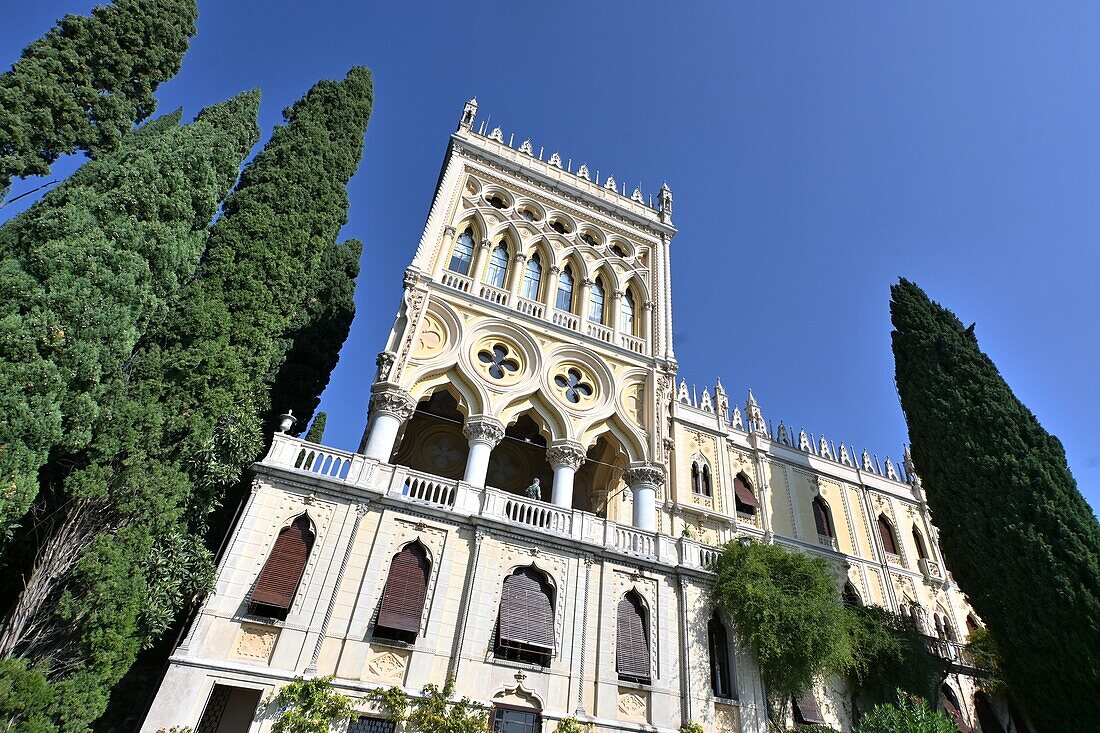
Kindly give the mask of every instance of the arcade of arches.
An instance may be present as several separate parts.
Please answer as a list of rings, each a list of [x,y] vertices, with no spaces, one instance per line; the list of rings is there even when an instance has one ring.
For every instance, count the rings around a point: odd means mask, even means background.
[[[543,420],[534,410],[523,413],[504,429],[502,434],[493,435],[491,430],[477,429],[479,418],[467,419],[464,404],[448,389],[442,386],[420,401],[405,424],[392,457],[392,463],[452,480],[461,480],[524,496],[536,477],[540,481],[540,499],[565,507],[593,513],[603,518],[629,522],[622,497],[627,487],[623,477],[630,463],[626,450],[610,432],[603,433],[582,454],[572,447],[557,455],[549,443],[549,432]],[[477,443],[488,446],[489,451],[483,477],[471,476],[472,454]],[[563,465],[572,472],[572,490],[569,497],[554,496],[553,487]],[[551,457],[556,457],[557,467],[551,465]]]

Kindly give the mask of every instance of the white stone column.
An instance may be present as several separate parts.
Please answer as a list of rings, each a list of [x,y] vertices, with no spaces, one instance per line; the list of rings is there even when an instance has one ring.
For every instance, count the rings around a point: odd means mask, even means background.
[[[379,383],[372,387],[372,396],[370,402],[371,426],[363,451],[364,456],[383,462],[389,462],[401,427],[413,414],[416,404],[408,392],[392,384]]]
[[[552,503],[556,506],[571,510],[573,503],[573,491],[575,474],[585,460],[585,453],[580,445],[571,441],[558,441],[547,450],[547,460],[554,471],[552,491]]]
[[[522,283],[526,266],[527,256],[520,251],[513,259],[511,266],[512,270],[510,283],[506,283],[509,294],[509,304],[514,305],[520,296]]]
[[[580,301],[576,303],[576,313],[579,318],[579,326],[578,330],[583,333],[587,333],[587,328],[591,289],[595,281],[585,278],[580,282],[579,294],[575,292],[574,297],[579,297]]]
[[[498,419],[488,416],[476,416],[468,419],[463,428],[463,433],[468,440],[469,450],[463,481],[479,488],[484,488],[485,484],[490,456],[493,449],[504,438],[504,428]]]
[[[644,464],[632,468],[625,472],[623,477],[633,495],[633,523],[636,528],[648,531],[656,531],[656,493],[659,487],[664,484],[665,474],[663,467],[655,464]]]
[[[552,309],[556,308],[557,298],[557,292],[560,278],[561,268],[556,265],[552,265],[546,269],[545,291],[542,301],[547,310],[546,311],[548,321],[551,317]]]

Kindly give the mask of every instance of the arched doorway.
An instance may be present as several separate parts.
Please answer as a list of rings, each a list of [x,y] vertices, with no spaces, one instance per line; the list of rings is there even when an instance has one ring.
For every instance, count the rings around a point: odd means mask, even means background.
[[[490,456],[486,481],[487,486],[512,493],[523,494],[535,477],[540,480],[542,501],[550,501],[553,472],[546,458],[547,442],[538,414],[528,412],[521,415],[505,429],[505,436],[493,450]]]
[[[462,431],[464,420],[458,399],[447,389],[437,389],[434,393],[420,401],[412,417],[407,423],[393,460],[394,464],[450,479],[461,479],[464,474],[468,452],[468,442]]]

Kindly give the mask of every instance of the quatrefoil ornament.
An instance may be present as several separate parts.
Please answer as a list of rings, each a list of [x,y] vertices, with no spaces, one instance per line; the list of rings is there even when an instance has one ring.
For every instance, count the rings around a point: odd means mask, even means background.
[[[594,388],[584,377],[580,371],[573,368],[569,368],[564,375],[557,375],[554,379],[555,384],[560,388],[562,388],[566,399],[570,402],[576,404],[580,402],[582,398],[591,397],[594,393]]]
[[[486,367],[488,374],[494,379],[500,380],[504,378],[506,374],[518,372],[520,367],[518,361],[510,357],[508,348],[502,344],[495,344],[491,350],[485,349],[478,353],[478,358]]]

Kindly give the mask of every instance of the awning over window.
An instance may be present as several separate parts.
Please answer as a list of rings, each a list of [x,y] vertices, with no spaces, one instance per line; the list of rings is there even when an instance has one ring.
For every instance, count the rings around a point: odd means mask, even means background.
[[[759,508],[759,502],[751,490],[739,476],[734,481],[734,487],[736,496],[739,501],[744,504],[755,508]]]
[[[799,697],[793,699],[795,721],[800,724],[815,724],[824,725],[825,721],[817,702],[813,695],[812,690],[803,694]]]

